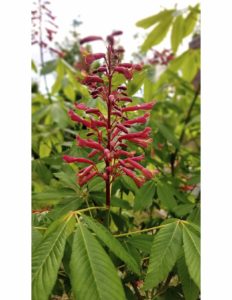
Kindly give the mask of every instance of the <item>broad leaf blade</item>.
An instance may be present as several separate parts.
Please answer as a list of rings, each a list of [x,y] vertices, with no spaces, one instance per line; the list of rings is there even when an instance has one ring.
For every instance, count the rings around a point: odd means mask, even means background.
[[[45,237],[35,249],[32,255],[32,300],[47,300],[50,294],[55,283],[57,277],[57,273],[63,256],[67,234],[71,230],[70,227],[74,228],[73,227],[73,218],[68,218],[65,222],[59,225],[56,229],[51,231],[50,234],[46,235]]]
[[[125,296],[123,288],[114,266],[109,257],[99,243],[85,227],[80,223],[76,231],[73,243],[73,249],[70,264],[72,286],[75,297],[79,300],[87,300],[91,299],[98,300],[103,300],[107,299],[114,300],[125,300]]]
[[[169,273],[172,269],[175,264],[181,249],[182,237],[181,227],[180,226],[179,221],[173,222],[168,224],[158,232],[154,239],[153,245],[152,246],[150,260],[147,274],[145,280],[144,286],[145,290],[155,287],[168,276]]]
[[[176,19],[173,24],[171,36],[171,43],[173,52],[177,52],[179,46],[183,38],[183,20],[184,22],[182,15],[179,15]]]
[[[156,186],[154,181],[151,180],[147,182],[139,189],[138,190],[135,197],[134,209],[135,211],[140,210],[142,210],[149,207],[152,203],[153,198],[155,193]]]
[[[146,39],[141,47],[142,52],[146,52],[148,50],[153,46],[159,44],[165,37],[171,25],[173,17],[172,19],[171,15],[160,22],[148,35]]]
[[[159,200],[160,200],[164,207],[169,209],[170,210],[171,210],[177,206],[177,203],[173,195],[173,193],[169,185],[161,182],[159,182],[157,186],[157,192]]]
[[[158,22],[160,22],[163,18],[168,17],[171,15],[174,10],[164,10],[157,14],[146,18],[141,20],[136,23],[136,26],[141,27],[145,29],[146,29],[155,24]]]
[[[188,268],[189,273],[191,277],[197,286],[200,288],[200,238],[196,231],[192,226],[186,225],[183,224],[183,244],[185,256],[185,260]]]
[[[102,225],[89,217],[83,215],[83,218],[87,224],[90,228],[90,229],[94,231],[99,239],[103,241],[110,250],[118,257],[127,264],[129,268],[134,272],[138,274],[140,274],[140,272],[139,267],[137,263],[129,254],[117,239]]]
[[[190,277],[188,270],[184,257],[183,257],[177,261],[177,267],[178,275],[181,281],[182,287],[183,292],[186,300],[197,300],[199,295],[199,290],[195,283],[194,282]]]

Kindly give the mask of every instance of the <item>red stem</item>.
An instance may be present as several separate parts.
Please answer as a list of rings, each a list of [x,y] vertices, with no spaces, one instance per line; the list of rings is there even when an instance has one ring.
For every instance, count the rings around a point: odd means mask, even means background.
[[[111,93],[112,78],[111,69],[111,49],[108,49],[108,76],[109,82],[107,102],[108,110],[107,129],[107,148],[110,152],[111,148],[111,103],[109,97]],[[109,209],[111,200],[110,183],[110,179],[111,173],[108,169],[107,167],[111,166],[110,165],[110,163],[107,159],[106,162],[107,174],[106,185],[106,205]]]

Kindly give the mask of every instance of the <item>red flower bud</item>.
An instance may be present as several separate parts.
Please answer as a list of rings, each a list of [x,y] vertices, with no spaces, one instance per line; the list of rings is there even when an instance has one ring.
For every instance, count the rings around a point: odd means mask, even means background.
[[[97,53],[95,54],[90,54],[85,57],[85,61],[87,64],[91,64],[93,61],[103,58],[105,58],[105,54],[103,53]]]
[[[123,33],[123,31],[113,31],[111,35],[114,36],[122,35]]]
[[[143,115],[145,116],[135,118],[135,119],[128,120],[124,122],[123,121],[123,125],[127,125],[138,124],[142,124],[146,123],[147,119],[150,115],[149,113],[145,114]]]
[[[88,159],[84,158],[79,158],[66,155],[64,155],[63,157],[63,161],[64,160],[68,163],[72,163],[76,162],[83,163],[94,164],[94,162]]]
[[[90,76],[90,74],[88,77],[87,75],[83,81],[84,84],[97,83],[101,83],[105,82],[98,76],[94,75]]]
[[[133,172],[129,169],[125,167],[121,167],[122,171],[128,176],[132,178],[138,187],[141,187],[142,186],[144,182],[143,180],[139,180],[139,179],[134,172]]]
[[[142,104],[129,107],[122,108],[122,111],[125,112],[130,111],[145,110],[149,110],[153,108],[153,107],[156,103],[157,102],[153,101],[149,103],[146,103]]]
[[[84,177],[80,177],[79,173],[78,176],[79,181],[78,179],[79,182],[79,185],[82,186],[91,179],[98,174],[97,171],[93,171],[95,172],[90,173]]]
[[[123,67],[115,67],[115,68],[114,70],[119,73],[123,74],[125,77],[125,78],[129,80],[132,79],[132,74],[127,68]]]
[[[81,45],[85,43],[86,43],[94,41],[101,40],[103,39],[99,36],[87,36],[89,37],[82,38],[80,41],[80,43]]]
[[[122,136],[121,136],[117,139],[120,141],[124,139],[129,140],[136,138],[147,138],[151,131],[151,128],[150,127],[146,127],[143,131],[132,133],[126,134]]]
[[[128,97],[123,97],[116,99],[119,101],[129,102],[132,102],[132,99]]]
[[[95,140],[87,139],[88,140],[83,139],[78,136],[77,137],[77,141],[79,146],[82,147],[86,147],[99,150],[102,151],[104,151],[104,147],[100,144],[94,141]]]
[[[86,111],[86,110],[90,108],[88,107],[84,104],[82,103],[78,103],[80,104],[75,104],[75,106],[77,109]]]
[[[92,166],[89,166],[79,171],[79,177],[83,177],[90,173],[90,172],[94,167],[94,165],[90,165]]]
[[[95,149],[96,150],[92,150],[88,155],[89,158],[94,157],[92,156],[96,156],[95,155],[100,153],[100,151]]]
[[[130,63],[122,63],[120,64],[119,65],[119,66],[127,68],[130,68],[134,65]]]
[[[80,117],[71,110],[70,109],[68,113],[70,117],[73,121],[80,123],[89,128],[91,127],[91,123],[88,121],[87,121]]]
[[[126,133],[128,133],[128,131],[126,127],[120,124],[118,124],[115,126],[121,130],[119,131],[122,131]]]

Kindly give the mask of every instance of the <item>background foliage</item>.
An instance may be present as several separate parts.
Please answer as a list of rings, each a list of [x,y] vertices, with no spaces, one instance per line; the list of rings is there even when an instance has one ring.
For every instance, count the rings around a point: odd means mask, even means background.
[[[86,88],[76,78],[82,78],[89,68],[84,64],[83,56],[91,50],[90,46],[83,48],[80,44],[76,26],[74,32],[75,42],[69,41],[57,47],[64,54],[39,66],[32,62],[32,71],[41,76],[54,75],[54,82],[48,92],[42,93],[37,83],[32,83],[32,255],[32,300],[62,299],[108,299],[160,299],[173,300],[178,299],[195,300],[199,299],[200,279],[200,107],[200,40],[199,25],[200,9],[199,5],[182,10],[173,9],[164,11],[137,22],[137,26],[148,29],[148,34],[134,59],[144,62],[144,70],[136,75],[131,82],[125,82],[135,103],[148,102],[155,98],[157,102],[152,111],[149,124],[152,129],[153,142],[147,150],[139,149],[145,156],[146,168],[157,169],[157,175],[140,189],[128,177],[122,176],[112,186],[112,206],[110,212],[110,225],[107,229],[108,214],[105,208],[104,182],[96,177],[81,189],[76,180],[77,164],[66,165],[62,160],[62,154],[86,157],[85,150],[77,148],[73,141],[77,133],[82,134],[86,129],[69,121],[67,110],[80,100],[88,105],[97,107],[102,104],[91,97]],[[166,36],[170,36],[170,47],[174,56],[165,64],[149,59],[150,55],[157,56],[154,46],[158,45]],[[186,37],[192,37],[188,48],[183,52],[176,52]]]

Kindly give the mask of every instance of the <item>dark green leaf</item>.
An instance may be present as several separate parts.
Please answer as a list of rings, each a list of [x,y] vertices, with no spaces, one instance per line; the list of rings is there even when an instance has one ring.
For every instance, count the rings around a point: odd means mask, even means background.
[[[83,214],[83,218],[87,224],[90,228],[90,229],[94,231],[99,239],[103,241],[110,250],[118,257],[127,264],[130,269],[134,272],[138,274],[140,274],[139,267],[136,262],[128,253],[118,240],[102,225],[98,222],[84,215]]]
[[[151,181],[146,182],[136,193],[135,197],[134,208],[135,211],[140,210],[142,210],[149,207],[152,203],[153,198],[155,193],[156,187],[155,183],[153,180],[149,180]]]
[[[174,266],[181,250],[182,240],[182,232],[181,227],[178,220],[177,222],[173,222],[166,225],[161,229],[155,237],[153,243],[151,251],[150,260],[147,274],[145,279],[144,288],[146,290],[155,287],[162,281],[165,279]]]
[[[177,206],[177,203],[173,195],[174,195],[173,191],[169,185],[161,182],[160,181],[157,185],[157,192],[159,200],[160,200],[164,207],[169,209],[170,210]]]
[[[184,257],[182,257],[182,258],[178,260],[177,265],[178,275],[181,281],[183,291],[185,298],[185,300],[197,300],[199,295],[199,290],[195,283],[194,282],[190,277],[186,263]]]

